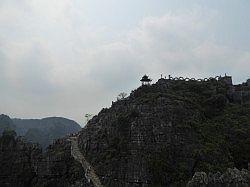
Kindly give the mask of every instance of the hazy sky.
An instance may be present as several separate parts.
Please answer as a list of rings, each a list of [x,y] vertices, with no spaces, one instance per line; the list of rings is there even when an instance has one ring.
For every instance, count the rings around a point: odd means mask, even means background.
[[[140,85],[139,79],[147,72],[155,81],[160,78],[160,74],[177,76],[200,77],[208,77],[226,73],[233,76],[235,84],[244,81],[250,77],[250,0],[116,0],[0,0],[0,113],[5,113],[12,117],[27,118],[40,118],[50,116],[62,116],[73,119],[83,125],[85,113],[97,114],[103,107],[108,107],[120,92],[129,92]]]

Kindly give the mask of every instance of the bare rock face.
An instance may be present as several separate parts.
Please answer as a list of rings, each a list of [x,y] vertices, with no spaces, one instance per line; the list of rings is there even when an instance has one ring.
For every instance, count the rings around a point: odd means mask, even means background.
[[[249,109],[237,104],[230,103],[228,96],[229,88],[227,84],[214,80],[205,82],[189,81],[174,81],[161,79],[156,84],[149,86],[143,86],[132,92],[128,98],[112,103],[111,108],[103,110],[89,122],[87,126],[80,132],[79,145],[81,146],[82,152],[88,160],[94,167],[103,184],[107,186],[163,186],[186,185],[187,181],[193,176],[196,171],[212,172],[218,170],[222,171],[230,167],[235,167],[244,168],[247,164],[250,141],[249,136],[250,132]],[[205,172],[195,176],[195,181],[199,183],[203,183],[207,184],[208,178]],[[241,131],[241,138],[236,134]],[[236,123],[240,125],[236,131]],[[244,123],[238,122],[245,119]],[[241,151],[237,148],[241,146]]]
[[[203,115],[200,110],[199,106],[182,96],[174,95],[167,91],[171,85],[158,83],[149,87],[144,86],[133,92],[129,98],[112,104],[112,108],[102,110],[99,114],[90,121],[86,128],[82,130],[79,143],[82,147],[83,152],[96,168],[98,173],[103,179],[103,183],[109,186],[134,186],[141,185],[145,186],[156,185],[167,185],[191,177],[198,158],[192,154],[199,143],[200,134],[191,125],[198,123],[203,119]]]
[[[229,168],[222,174],[220,172],[214,173],[216,174],[209,173],[208,175],[204,172],[196,172],[193,177],[188,183],[187,186],[190,187],[216,187],[222,187],[226,186],[231,187],[247,187],[249,186],[250,178],[250,171],[245,169],[242,169],[241,171],[236,168],[233,169]]]
[[[244,169],[241,170],[241,171],[236,168],[233,169],[229,168],[226,172],[222,174],[221,178],[221,182],[225,184],[233,184],[237,186],[237,185],[240,186],[248,186],[248,182],[250,179],[250,172],[248,170]]]
[[[208,177],[206,173],[204,172],[195,172],[195,173],[191,181],[189,181],[187,186],[190,187],[205,187],[208,183]]]
[[[249,176],[248,165],[250,158],[250,107],[231,101],[230,86],[225,82],[212,79],[205,82],[193,81],[160,79],[156,84],[142,86],[132,92],[128,98],[124,98],[112,103],[111,107],[103,110],[88,123],[86,127],[81,130],[77,139],[81,153],[91,166],[103,186],[114,187],[140,187],[190,186],[216,186],[220,187],[229,186],[244,186],[249,185]],[[43,153],[32,144],[24,143],[17,138],[5,134],[1,142],[0,164],[7,164],[1,169],[4,174],[0,181],[1,186],[81,186],[92,187],[92,183],[87,183],[83,167],[71,156],[71,144],[64,138],[56,141]]]
[[[179,100],[178,101],[159,96],[153,103],[140,103],[136,104],[128,101],[122,101],[114,104],[112,108],[107,111],[102,111],[99,116],[95,118],[89,123],[87,128],[82,131],[79,142],[88,159],[92,161],[95,166],[97,164],[97,170],[104,181],[108,186],[125,185],[123,186],[140,185],[148,185],[154,182],[167,183],[171,181],[171,177],[167,174],[166,169],[177,175],[179,173],[173,169],[172,163],[175,162],[177,168],[182,167],[180,163],[187,164],[186,174],[191,175],[195,160],[192,156],[192,149],[198,141],[196,137],[200,136],[187,124],[191,121],[199,119],[200,115],[196,107]]]

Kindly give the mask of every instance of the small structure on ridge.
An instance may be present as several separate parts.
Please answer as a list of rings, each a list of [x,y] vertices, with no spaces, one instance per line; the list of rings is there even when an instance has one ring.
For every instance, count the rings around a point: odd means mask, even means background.
[[[151,79],[146,75],[144,75],[140,81],[142,82],[142,85],[150,85],[150,84],[152,80],[153,79]]]

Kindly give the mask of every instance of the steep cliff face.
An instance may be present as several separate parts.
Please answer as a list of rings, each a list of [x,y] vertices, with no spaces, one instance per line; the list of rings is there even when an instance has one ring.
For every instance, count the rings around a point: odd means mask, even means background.
[[[16,137],[15,131],[4,131],[2,136],[0,138],[0,161],[1,165],[0,170],[0,186],[31,186],[33,180],[37,175],[37,171],[36,166],[39,159],[41,155],[41,149],[38,145],[26,143],[21,139]]]
[[[97,173],[102,179],[103,184],[107,186],[135,186],[139,185],[148,186],[162,186],[185,183],[197,171],[213,172],[226,170],[226,168],[236,166],[240,168],[246,167],[250,157],[250,131],[249,127],[250,121],[250,109],[241,105],[230,103],[228,97],[229,89],[228,85],[221,81],[212,80],[207,82],[189,81],[190,82],[160,79],[156,84],[149,86],[143,86],[132,92],[130,96],[126,99],[115,102],[110,109],[104,109],[88,123],[88,125],[80,133],[79,143],[83,153],[95,168]]]
[[[164,172],[165,168],[174,175],[179,175],[171,168],[174,168],[173,163],[181,164],[183,162],[188,163],[187,173],[191,174],[195,160],[193,159],[191,150],[198,142],[197,136],[200,136],[187,124],[191,121],[201,117],[195,106],[189,105],[180,100],[176,101],[166,98],[157,98],[151,103],[141,103],[138,105],[134,103],[126,103],[126,101],[121,101],[117,103],[109,110],[101,114],[102,117],[93,119],[86,129],[82,131],[80,143],[84,152],[89,159],[97,166],[97,170],[100,171],[99,175],[104,177],[110,185],[116,185],[116,180],[118,183],[126,181],[130,184],[159,182],[164,183],[171,181],[171,177]],[[173,114],[170,116],[165,114]]]
[[[55,143],[47,148],[45,153],[43,154],[41,159],[38,163],[38,168],[36,181],[35,179],[32,186],[40,186],[38,187],[45,186],[65,187],[72,186],[87,186],[91,187],[91,184],[88,183],[85,177],[85,173],[83,169],[80,164],[76,161],[74,159],[71,155],[71,144],[66,138],[55,141]]]
[[[211,80],[204,82],[195,81],[173,80],[160,79],[157,83],[150,86],[142,86],[132,92],[129,97],[113,103],[109,109],[104,109],[84,127],[76,137],[59,139],[48,147],[44,154],[41,150],[32,144],[25,144],[17,138],[11,138],[15,135],[4,135],[1,141],[0,164],[6,163],[3,168],[0,186],[81,186],[92,187],[95,183],[87,180],[92,179],[100,186],[117,187],[150,186],[193,186],[248,186],[250,177],[248,168],[250,157],[250,108],[246,105],[231,100],[231,87],[225,81]],[[239,169],[227,169],[235,167]],[[8,165],[13,166],[7,169]]]
[[[61,139],[56,141],[46,149],[44,153],[42,152],[42,148],[36,144],[25,142],[25,140],[19,137],[16,137],[16,133],[13,131],[4,131],[3,136],[0,136],[0,186],[3,187],[11,187],[15,186],[24,187],[35,186],[40,187],[51,186],[56,187],[81,186],[92,187],[92,184],[87,181],[85,177],[85,173],[83,169],[79,163],[71,156],[71,146],[70,142],[66,139]]]

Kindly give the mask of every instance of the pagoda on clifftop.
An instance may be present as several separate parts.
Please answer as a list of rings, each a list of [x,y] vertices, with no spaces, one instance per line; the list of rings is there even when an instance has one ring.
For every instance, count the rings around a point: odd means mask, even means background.
[[[153,79],[151,79],[146,75],[144,75],[140,81],[142,82],[142,85],[150,85],[150,84],[152,80]]]

